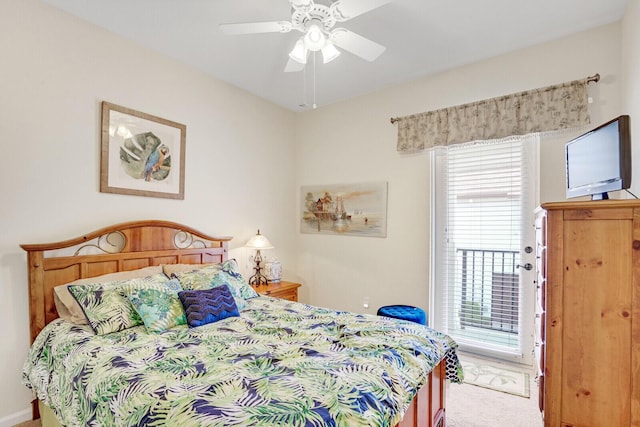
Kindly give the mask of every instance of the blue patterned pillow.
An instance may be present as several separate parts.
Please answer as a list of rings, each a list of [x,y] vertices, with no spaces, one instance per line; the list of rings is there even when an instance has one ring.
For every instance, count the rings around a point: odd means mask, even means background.
[[[236,260],[229,260],[221,263],[208,265],[204,267],[182,272],[175,272],[172,276],[178,279],[184,290],[200,290],[209,289],[227,284],[235,300],[238,310],[243,310],[246,306],[246,299],[256,297],[257,293],[247,283],[238,271]]]
[[[143,288],[152,284],[161,284],[168,280],[167,276],[162,273],[158,273],[147,277],[100,283],[91,283],[79,285],[69,285],[68,289],[82,309],[89,323],[96,334],[101,335],[122,330],[143,324],[142,320],[128,299],[123,290],[124,286],[135,288]]]
[[[186,313],[187,323],[190,327],[196,327],[215,322],[230,317],[235,317],[240,316],[232,294],[227,286],[219,286],[211,289],[203,290],[180,291],[178,295]]]
[[[143,287],[129,286],[123,286],[123,290],[134,308],[144,323],[147,330],[153,333],[159,333],[178,325],[184,325],[186,321],[185,313],[177,293],[183,291],[177,278],[160,283],[153,283]]]

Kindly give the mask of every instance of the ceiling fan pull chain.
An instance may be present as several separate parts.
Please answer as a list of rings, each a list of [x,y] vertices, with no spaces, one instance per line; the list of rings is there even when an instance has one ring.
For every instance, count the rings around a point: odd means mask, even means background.
[[[307,96],[307,78],[306,73],[307,75],[306,68],[306,64],[303,69],[303,104],[300,106],[305,107],[307,107],[307,101],[308,103]]]
[[[317,105],[316,104],[316,52],[313,52],[313,103],[312,108],[316,110]]]

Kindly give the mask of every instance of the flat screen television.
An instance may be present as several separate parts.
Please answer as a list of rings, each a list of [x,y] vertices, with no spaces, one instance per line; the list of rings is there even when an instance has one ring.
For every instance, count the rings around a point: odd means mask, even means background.
[[[567,142],[565,146],[566,172],[566,197],[571,198],[583,196],[591,196],[592,200],[608,199],[608,192],[612,191],[628,189],[631,183],[631,145],[629,115],[622,115],[594,129]]]

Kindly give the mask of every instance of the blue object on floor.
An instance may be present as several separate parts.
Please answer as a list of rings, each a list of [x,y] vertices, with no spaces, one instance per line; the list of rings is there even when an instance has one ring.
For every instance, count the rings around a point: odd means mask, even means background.
[[[378,308],[377,315],[385,316],[400,319],[406,320],[422,324],[423,325],[427,325],[426,315],[425,311],[417,307],[405,305],[389,305]]]

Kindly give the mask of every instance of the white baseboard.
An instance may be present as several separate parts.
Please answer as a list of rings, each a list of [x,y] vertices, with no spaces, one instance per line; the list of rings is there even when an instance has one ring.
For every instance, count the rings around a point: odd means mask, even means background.
[[[28,408],[1,418],[0,419],[0,427],[12,427],[18,424],[26,421],[30,421],[32,418],[32,408],[28,406]]]

